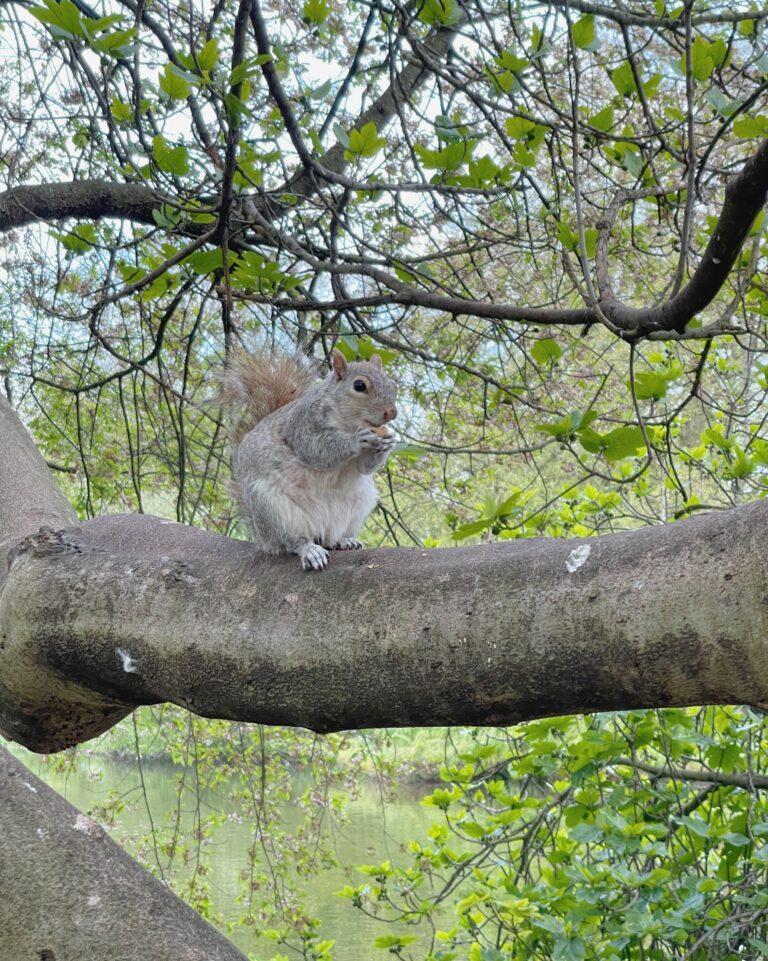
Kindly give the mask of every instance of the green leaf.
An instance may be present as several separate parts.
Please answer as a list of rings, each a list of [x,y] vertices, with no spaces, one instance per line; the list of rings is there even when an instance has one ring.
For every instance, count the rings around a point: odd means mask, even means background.
[[[556,361],[562,354],[562,350],[555,340],[551,338],[544,338],[536,341],[531,350],[531,355],[537,364],[543,365],[547,363]]]
[[[698,81],[702,82],[708,79],[717,67],[723,63],[727,54],[727,48],[725,43],[720,37],[711,42],[702,36],[697,36],[691,45],[690,58],[692,75]],[[684,74],[686,70],[686,58],[683,54],[680,63],[681,70]]]
[[[385,138],[379,137],[375,123],[369,122],[359,130],[354,129],[349,132],[348,147],[344,154],[349,160],[359,157],[373,157],[387,142]]]
[[[493,525],[494,518],[481,518],[483,519],[463,525],[457,528],[452,534],[453,539],[458,541],[482,532]]]
[[[604,444],[603,436],[597,431],[590,427],[579,432],[579,439],[581,444],[588,452],[597,454],[602,451]]]
[[[398,442],[392,449],[392,455],[402,456],[411,461],[416,461],[420,459],[424,456],[429,453],[428,449],[416,444],[405,442]]]
[[[595,50],[600,46],[596,39],[595,24],[595,18],[593,14],[587,14],[572,25],[572,36],[574,44],[581,49]]]
[[[119,30],[111,32],[97,39],[91,39],[88,44],[96,51],[116,58],[123,59],[131,55],[132,51],[132,43],[136,35],[136,30],[133,28],[125,30]]]
[[[420,10],[418,16],[421,21],[430,25],[442,24],[448,26],[456,25],[461,18],[461,11],[457,0],[425,0]]]
[[[764,115],[759,115],[755,117],[742,116],[736,119],[733,124],[733,131],[736,136],[742,139],[761,139],[768,136],[768,116]]]
[[[569,938],[556,936],[554,940],[552,957],[554,961],[582,961],[586,956],[586,945],[582,938]]]
[[[462,821],[458,826],[463,833],[474,839],[480,839],[489,833],[489,829],[475,821]]]
[[[709,446],[713,446],[721,450],[729,450],[733,447],[734,443],[731,439],[725,436],[722,426],[718,426],[705,429],[700,436],[701,443]]]
[[[306,0],[302,10],[302,18],[305,22],[316,25],[320,25],[328,19],[331,9],[329,0]]]
[[[397,358],[397,352],[383,348],[371,341],[362,337],[357,337],[357,356],[364,360],[369,360],[373,355],[378,355],[384,367]]]
[[[156,135],[153,140],[153,158],[160,170],[180,176],[187,173],[189,169],[188,152],[185,146],[170,147],[162,135]]]
[[[89,223],[78,224],[71,232],[65,234],[53,231],[50,232],[50,236],[57,240],[63,245],[66,250],[76,254],[83,253],[91,249],[97,241],[97,233],[95,224]]]
[[[596,411],[571,411],[560,420],[553,423],[537,424],[536,429],[540,431],[556,437],[567,437],[578,432],[584,431],[597,417]]]
[[[557,222],[556,234],[557,238],[567,250],[575,250],[578,245],[578,235],[572,231],[568,224]]]
[[[191,88],[186,79],[179,75],[178,69],[173,64],[167,63],[160,77],[159,83],[161,90],[168,95],[171,99],[184,100],[191,94]]]
[[[48,27],[55,40],[72,40],[86,37],[85,27],[79,10],[71,0],[62,0],[58,3],[53,0],[45,0],[45,6],[32,6],[30,11],[34,17]]]
[[[635,374],[635,393],[638,399],[660,399],[665,396],[670,383],[682,375],[683,369],[678,361],[675,361],[667,367],[656,370],[641,371]]]
[[[221,248],[218,247],[212,250],[201,250],[197,251],[185,259],[184,263],[188,264],[195,273],[202,275],[210,273],[217,269],[221,269],[223,264],[223,253]]]
[[[629,426],[616,428],[603,436],[603,454],[610,463],[631,457],[640,456],[640,451],[645,454],[645,442],[641,428],[637,426]]]
[[[233,87],[260,73],[259,67],[273,59],[272,54],[262,54],[253,58],[247,58],[231,70],[229,78],[229,86]],[[277,114],[279,117],[279,110]]]
[[[755,470],[755,463],[740,446],[734,444],[734,459],[730,466],[730,472],[733,477],[739,479],[749,476]]]
[[[402,935],[388,934],[376,938],[374,942],[374,947],[383,949],[402,948],[418,940],[418,936],[412,935]]]
[[[205,71],[211,71],[216,67],[219,57],[219,51],[218,40],[212,39],[205,43],[202,49],[197,55],[197,61],[200,68]]]
[[[708,103],[723,117],[729,117],[737,110],[740,105],[740,101],[729,98],[718,88],[714,86],[710,86],[705,95]]]
[[[110,102],[110,110],[115,120],[119,123],[124,123],[132,120],[134,113],[133,105],[125,102],[113,95]]]
[[[621,96],[629,96],[636,91],[636,86],[631,65],[628,61],[624,61],[621,65],[610,72],[610,78],[616,89]]]
[[[680,820],[686,827],[699,837],[706,838],[710,836],[711,830],[709,823],[698,817],[683,816]]]
[[[537,136],[537,131],[541,130],[541,140],[546,132],[544,127],[531,120],[521,116],[508,117],[505,122],[505,127],[508,134],[513,140],[530,140]]]
[[[164,204],[158,209],[153,209],[152,214],[153,219],[158,226],[167,229],[174,229],[181,222],[181,212],[168,204]]]
[[[755,32],[755,19],[746,19],[738,22],[738,31],[741,36],[746,37],[753,36]]]
[[[606,132],[612,127],[614,118],[614,111],[612,105],[608,105],[596,114],[588,117],[588,123],[592,126],[599,130]]]
[[[446,147],[437,151],[431,150],[418,143],[414,144],[414,150],[425,168],[447,171],[456,170],[465,164],[470,158],[477,141],[459,141],[451,143]]]

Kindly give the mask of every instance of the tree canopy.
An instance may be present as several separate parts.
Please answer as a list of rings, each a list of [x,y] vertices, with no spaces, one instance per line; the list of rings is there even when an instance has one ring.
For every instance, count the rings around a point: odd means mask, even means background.
[[[336,342],[350,357],[379,351],[403,385],[407,411],[374,530],[388,541],[449,544],[457,538],[577,532],[673,517],[759,491],[768,454],[761,432],[765,309],[763,205],[768,184],[765,11],[716,3],[640,4],[631,9],[581,2],[462,5],[452,0],[415,5],[313,2],[262,8],[258,2],[183,5],[118,2],[95,9],[81,2],[48,0],[41,6],[6,4],[1,15],[5,50],[0,228],[5,229],[1,352],[9,394],[23,402],[80,511],[90,514],[119,505],[154,510],[174,499],[176,518],[231,529],[222,481],[224,431],[216,412],[201,403],[211,392],[211,371],[233,343],[293,345],[322,356]]]

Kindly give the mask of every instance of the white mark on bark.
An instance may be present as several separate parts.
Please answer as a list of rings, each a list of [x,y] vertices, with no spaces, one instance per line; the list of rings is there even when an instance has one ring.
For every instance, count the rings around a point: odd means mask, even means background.
[[[583,566],[586,562],[591,552],[591,546],[588,544],[583,544],[578,547],[573,549],[566,560],[566,567],[569,573],[573,573]]]
[[[36,831],[37,836],[42,840],[45,840],[47,836],[47,833],[45,829],[41,828],[37,828]]]
[[[138,673],[138,662],[124,649],[119,647],[115,650],[121,661],[123,669],[126,673]]]
[[[290,593],[285,596],[284,601],[289,604],[294,604],[298,603],[299,599],[299,595],[295,593]]]
[[[93,894],[88,897],[87,901],[88,907],[97,907],[101,902],[100,896],[96,894]]]
[[[78,813],[73,826],[78,832],[91,836],[97,836],[100,834],[101,830],[97,824],[91,819],[82,813]]]
[[[713,257],[711,261],[715,264],[720,264],[721,262],[721,260]]]
[[[37,789],[30,783],[24,780],[23,784],[27,789],[33,793],[37,793]]]

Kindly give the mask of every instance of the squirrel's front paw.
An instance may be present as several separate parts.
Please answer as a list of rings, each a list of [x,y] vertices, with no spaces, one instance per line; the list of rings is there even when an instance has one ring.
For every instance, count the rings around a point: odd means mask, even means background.
[[[389,450],[394,446],[395,440],[394,435],[383,437],[377,434],[371,429],[363,427],[358,429],[356,432],[357,443],[361,450],[369,450],[381,453]]]
[[[329,558],[328,551],[321,546],[313,543],[306,543],[298,552],[303,570],[308,571],[313,570],[318,571],[327,567]]]

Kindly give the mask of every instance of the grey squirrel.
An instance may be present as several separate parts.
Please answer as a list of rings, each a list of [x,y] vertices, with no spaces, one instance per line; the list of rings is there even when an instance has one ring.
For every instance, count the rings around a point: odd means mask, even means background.
[[[265,553],[297,553],[304,571],[325,569],[330,551],[362,548],[357,536],[378,499],[372,474],[384,464],[396,441],[384,425],[396,417],[397,386],[383,370],[378,354],[366,361],[349,363],[337,349],[332,356],[332,371],[317,383],[317,369],[301,355],[236,352],[227,364],[216,402],[231,411],[232,471],[234,493],[248,520],[255,545]]]

